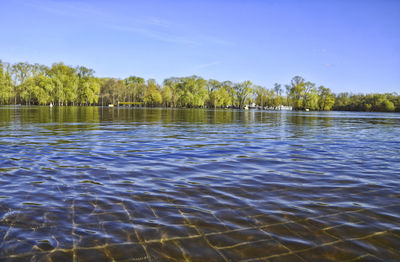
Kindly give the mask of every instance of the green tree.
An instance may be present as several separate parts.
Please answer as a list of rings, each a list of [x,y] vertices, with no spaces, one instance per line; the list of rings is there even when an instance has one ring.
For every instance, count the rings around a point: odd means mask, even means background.
[[[286,104],[288,107],[291,103],[291,85],[285,85],[286,97]]]
[[[68,104],[74,104],[77,100],[78,96],[78,92],[79,79],[76,73],[76,69],[68,66],[62,63],[54,63],[47,73],[53,81],[54,87],[52,97],[53,102],[59,105]]]
[[[335,102],[332,108],[334,110],[342,110],[344,111],[349,110],[350,101],[350,97],[349,93],[343,92],[345,93],[340,93],[336,95],[335,96]]]
[[[273,89],[275,94],[274,95],[274,103],[276,106],[277,107],[283,105],[284,100],[282,94],[283,94],[283,90],[281,85],[277,83],[274,84],[274,89]]]
[[[100,83],[99,79],[95,78],[94,75],[94,70],[86,68],[87,67],[79,67],[76,69],[78,78],[77,97],[77,102],[82,105],[83,104],[90,105],[98,102],[98,99],[100,91]]]
[[[318,96],[316,86],[315,84],[308,81],[304,83],[304,87],[305,87],[303,95],[303,99],[304,107],[303,109],[317,110],[318,108]]]
[[[168,86],[171,92],[171,105],[172,107],[176,107],[178,106],[178,102],[180,99],[181,94],[182,96],[182,91],[178,87],[181,80],[180,78],[172,77],[171,78],[165,79],[163,84],[165,85],[163,86]]]
[[[28,81],[32,81],[33,90],[33,94],[34,98],[35,99],[37,104],[44,105],[46,105],[52,102],[52,95],[54,88],[54,83],[51,78],[48,77],[43,74],[33,77]]]
[[[172,102],[172,93],[170,87],[167,85],[165,85],[162,90],[161,95],[162,93],[162,100],[163,102],[166,107],[170,107]]]
[[[290,100],[294,109],[304,109],[304,96],[306,88],[305,85],[305,81],[302,77],[298,76],[295,76],[291,81],[289,94]]]
[[[177,102],[180,106],[187,107],[200,107],[204,106],[207,96],[207,92],[206,87],[207,81],[197,76],[188,77],[180,78],[178,83],[176,92],[179,97]]]
[[[216,91],[222,87],[222,84],[218,81],[213,79],[209,79],[206,85],[208,93],[207,105],[210,107],[212,106],[216,107],[218,103],[216,100],[217,99],[218,99],[219,92]]]
[[[19,99],[27,103],[29,99],[30,91],[32,90],[29,90],[30,86],[25,84],[26,80],[30,77],[30,65],[27,63],[20,62],[12,65],[11,70],[12,77],[14,89],[14,101],[16,105]]]
[[[121,101],[123,101],[124,96],[125,98],[126,90],[126,86],[123,81],[118,79],[114,79],[114,80],[112,83],[111,89],[112,95],[112,104],[116,104]],[[139,101],[135,101],[133,102],[137,102]]]
[[[127,99],[132,102],[143,102],[145,94],[146,88],[146,83],[144,79],[144,78],[139,77],[135,76],[131,76],[127,78],[124,81],[126,88],[126,92],[120,92],[120,97],[125,100]]]
[[[318,87],[318,109],[322,111],[330,111],[335,102],[335,98],[334,94],[332,94],[330,89],[323,86],[319,86],[321,87]]]
[[[6,104],[11,96],[12,93],[12,89],[11,76],[8,71],[3,67],[5,67],[2,61],[0,59],[0,103],[2,104]]]
[[[249,81],[234,84],[230,81],[206,80],[198,76],[182,77],[172,77],[164,80],[162,89],[152,78],[146,82],[143,78],[136,76],[131,76],[123,80],[108,78],[98,78],[94,76],[94,70],[79,66],[74,68],[61,63],[55,63],[50,68],[41,64],[18,63],[11,65],[0,61],[0,103],[5,104],[9,103],[38,104],[44,105],[50,103],[62,105],[88,105],[99,104],[99,94],[101,99],[101,105],[110,103],[115,104],[122,101],[143,102],[147,105],[152,106],[161,105],[175,107],[196,107],[211,106],[216,107],[233,105],[243,108],[246,103],[254,102],[260,105],[275,108],[281,105],[292,105],[294,109],[367,111],[400,112],[400,97],[398,93],[375,94],[351,94],[347,93],[333,94],[330,89],[323,86],[316,87],[314,83],[305,81],[302,77],[298,76],[293,77],[289,85],[285,85],[286,93],[286,99],[284,99],[282,85],[275,83],[272,89],[255,86]]]
[[[252,92],[252,82],[247,80],[240,83],[234,85],[235,92],[238,103],[239,108],[243,108],[245,105],[249,97],[249,96]]]
[[[395,108],[394,103],[386,99],[382,102],[382,111],[387,112],[391,112],[395,111]]]
[[[219,88],[217,89],[212,91],[210,95],[210,101],[212,101],[212,105],[215,107],[226,107],[230,105],[231,103],[231,98],[229,94],[225,88]]]
[[[148,105],[152,106],[159,105],[162,103],[162,97],[161,92],[159,87],[154,79],[149,79],[147,82],[147,89],[145,93],[144,100],[145,104]]]
[[[227,92],[229,94],[230,100],[230,105],[234,105],[236,100],[236,92],[234,88],[233,83],[230,81],[223,81],[221,85],[221,88],[224,88]]]
[[[122,81],[112,78],[107,78],[102,80],[100,95],[101,103],[102,106],[110,104],[115,104],[115,92],[116,90],[115,85],[116,87],[118,81]]]
[[[256,95],[255,102],[256,104],[262,106],[260,107],[264,107],[267,105],[268,101],[268,90],[265,88],[261,86],[254,86],[253,91],[254,89],[255,97]]]

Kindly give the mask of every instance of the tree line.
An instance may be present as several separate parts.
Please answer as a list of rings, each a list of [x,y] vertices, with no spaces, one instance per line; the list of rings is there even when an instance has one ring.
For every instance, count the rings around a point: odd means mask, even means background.
[[[181,107],[229,107],[242,108],[251,103],[263,108],[274,109],[284,106],[290,106],[295,110],[318,110],[322,111],[335,110],[364,111],[400,111],[400,97],[397,93],[381,94],[351,94],[347,93],[333,94],[330,89],[305,80],[299,76],[293,77],[288,85],[276,84],[272,88],[267,88],[254,84],[250,81],[235,83],[228,81],[207,80],[198,76],[180,77],[173,77],[165,79],[162,84],[158,84],[155,79],[146,79],[136,76],[131,76],[124,79],[108,78],[99,78],[94,75],[94,70],[81,66],[72,67],[61,63],[55,63],[50,67],[38,64],[20,63],[11,64],[0,61],[0,104],[46,105],[50,104],[59,105],[101,105],[116,104],[120,102],[133,102],[148,106]]]

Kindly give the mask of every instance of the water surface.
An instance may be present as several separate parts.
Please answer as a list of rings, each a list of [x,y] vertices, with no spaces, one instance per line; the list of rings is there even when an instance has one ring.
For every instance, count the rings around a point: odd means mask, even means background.
[[[0,107],[0,261],[400,261],[400,114],[382,113],[232,111],[228,110],[115,108],[83,107]]]

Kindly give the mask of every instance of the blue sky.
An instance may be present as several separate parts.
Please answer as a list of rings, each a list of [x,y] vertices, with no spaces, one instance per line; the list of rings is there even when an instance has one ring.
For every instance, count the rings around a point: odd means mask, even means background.
[[[156,79],[160,83],[165,77],[199,75],[207,79],[239,81],[246,80],[270,88],[275,83],[287,84],[293,76],[297,75],[337,92],[369,93],[374,92],[400,92],[400,0],[305,0],[301,1],[281,0],[219,0],[193,0],[101,1],[89,0],[85,1],[21,0],[10,1],[0,0],[0,59],[11,63],[24,61],[49,65],[61,61],[69,65],[83,65],[94,69],[97,76],[122,78],[133,75]]]

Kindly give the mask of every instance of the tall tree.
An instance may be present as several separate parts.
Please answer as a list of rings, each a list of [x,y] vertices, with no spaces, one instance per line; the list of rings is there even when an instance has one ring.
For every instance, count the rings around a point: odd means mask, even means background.
[[[11,96],[12,90],[11,76],[6,68],[2,61],[0,59],[0,104],[7,104],[8,101]]]
[[[290,87],[290,91],[289,96],[294,109],[304,109],[304,100],[303,98],[305,90],[305,81],[302,77],[298,76],[296,76],[291,80]]]
[[[164,104],[164,106],[169,107],[171,106],[172,100],[172,93],[170,87],[167,85],[165,85],[162,90],[162,100]]]
[[[255,97],[256,95],[255,102],[256,104],[262,106],[260,107],[265,107],[267,103],[268,98],[267,89],[261,86],[255,86],[254,89]]]
[[[223,86],[221,84],[219,81],[213,79],[209,79],[206,85],[208,93],[207,105],[211,107],[212,106],[216,107],[217,101],[216,102],[217,96],[217,95],[216,91]]]
[[[236,100],[236,92],[234,88],[233,83],[230,81],[223,81],[222,84],[222,88],[224,88],[227,92],[229,94],[230,100],[230,105],[234,105]]]
[[[78,93],[77,91],[79,83],[79,79],[76,73],[76,69],[68,66],[62,63],[54,63],[47,73],[50,76],[54,83],[54,88],[52,98],[53,96],[53,101],[59,105],[68,104],[73,104],[77,101]]]
[[[100,81],[96,78],[94,76],[94,70],[86,68],[81,66],[82,67],[77,67],[76,70],[78,77],[77,98],[77,102],[80,104],[84,104],[88,105],[99,102],[98,101],[98,99],[100,91]]]
[[[318,94],[319,98],[318,99],[318,109],[322,111],[330,111],[335,102],[335,98],[330,89],[323,86],[319,86],[321,87],[318,87]]]
[[[247,80],[240,83],[234,85],[236,96],[238,102],[239,108],[243,108],[246,103],[249,96],[252,92],[252,82]]]
[[[273,89],[275,94],[274,95],[274,103],[276,106],[276,107],[280,106],[284,103],[282,95],[283,94],[283,90],[281,85],[277,83],[274,84],[274,89]]]
[[[144,100],[145,104],[148,105],[152,106],[159,105],[162,103],[162,97],[160,89],[155,80],[156,79],[149,79],[147,82],[147,89],[145,93]]]
[[[42,105],[46,105],[52,102],[52,95],[54,88],[54,83],[51,78],[48,77],[43,74],[41,74],[36,76],[29,79],[29,81],[32,83],[29,85],[33,86],[33,94],[34,100],[37,104]]]
[[[304,89],[303,98],[304,108],[302,109],[317,110],[318,108],[318,96],[316,86],[316,84],[308,81],[304,83]]]
[[[172,78],[165,79],[163,84],[165,85],[163,86],[168,86],[171,92],[171,105],[172,107],[176,107],[179,105],[177,104],[180,99],[180,97],[182,93],[178,87],[179,84],[181,80],[179,79],[181,78],[174,77],[170,77]]]
[[[144,98],[146,86],[145,79],[140,77],[135,76],[131,76],[127,78],[124,81],[125,84],[127,89],[126,92],[127,99],[132,102],[142,102]],[[122,97],[124,93],[122,91],[120,95],[122,99]]]
[[[207,96],[207,92],[206,87],[207,81],[197,76],[188,77],[180,78],[179,82],[177,86],[177,92],[179,95],[178,101],[177,101],[180,106],[187,107],[200,107],[204,106]]]
[[[232,104],[231,98],[228,92],[224,87],[213,90],[212,93],[211,91],[210,98],[211,104],[214,108],[219,107],[226,107]]]
[[[19,99],[26,102],[29,94],[29,92],[25,89],[30,87],[24,84],[29,77],[30,65],[27,63],[20,62],[20,63],[13,64],[11,68],[12,77],[14,89],[14,101],[16,105]]]

